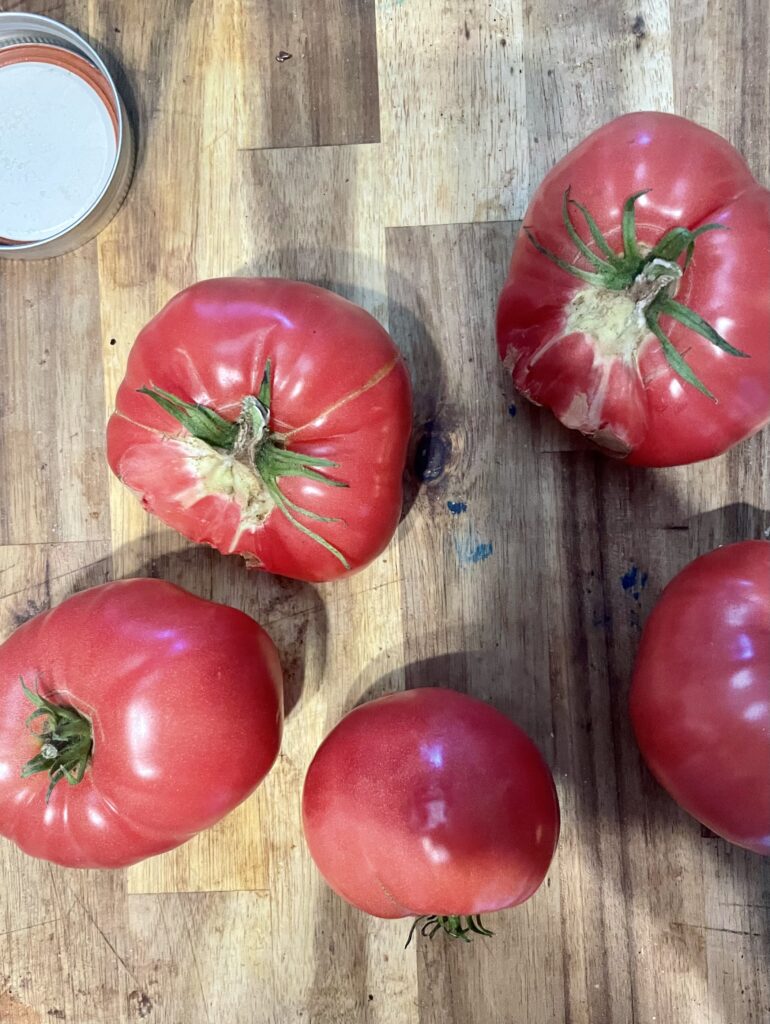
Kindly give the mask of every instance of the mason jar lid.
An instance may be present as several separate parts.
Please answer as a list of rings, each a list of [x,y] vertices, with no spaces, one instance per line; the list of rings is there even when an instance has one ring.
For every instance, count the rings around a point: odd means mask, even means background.
[[[114,215],[127,192],[133,166],[133,146],[126,113],[109,72],[93,49],[72,30],[45,17],[28,14],[0,14],[0,258],[37,258],[57,255],[77,247],[95,235]]]

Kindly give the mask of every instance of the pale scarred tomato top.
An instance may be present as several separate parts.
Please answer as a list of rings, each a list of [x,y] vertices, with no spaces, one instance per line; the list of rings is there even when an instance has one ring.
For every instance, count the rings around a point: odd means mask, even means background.
[[[617,118],[588,137],[553,168],[539,187],[527,211],[498,307],[498,348],[517,388],[533,402],[549,407],[566,426],[579,430],[607,451],[638,465],[661,466],[683,464],[716,456],[763,427],[770,417],[770,192],[757,183],[740,154],[721,137],[685,119],[668,114],[643,112]]]
[[[402,499],[402,477],[411,425],[411,387],[403,359],[387,332],[365,310],[322,288],[283,279],[228,278],[201,282],[176,295],[136,338],[108,427],[108,460],[115,474],[139,496],[144,506],[188,538],[245,557],[249,565],[282,575],[313,581],[330,580],[363,567],[383,551],[398,524]]]

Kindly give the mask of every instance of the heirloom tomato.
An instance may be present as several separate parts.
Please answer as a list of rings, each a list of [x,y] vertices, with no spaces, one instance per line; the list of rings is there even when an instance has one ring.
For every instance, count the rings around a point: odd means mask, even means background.
[[[497,311],[498,349],[517,389],[534,402],[549,407],[565,425],[582,432],[607,452],[638,465],[667,467],[717,456],[761,428],[770,418],[770,194],[756,182],[741,155],[720,136],[679,116],[649,112],[624,115],[592,133],[549,172],[532,199],[516,244]]]
[[[645,626],[635,666],[630,699],[631,718],[641,752],[654,775],[684,809],[723,838],[761,854],[770,854],[770,544],[763,541],[748,541],[719,548],[690,562],[666,587]]]
[[[402,506],[402,478],[411,423],[411,389],[405,365],[389,334],[365,310],[322,288],[289,280],[231,278],[201,282],[176,295],[136,338],[108,427],[108,460],[116,475],[141,498],[143,506],[188,538],[244,557],[249,565],[281,575],[312,581],[332,580],[364,566],[383,551],[397,526]]]
[[[282,729],[282,678],[278,655],[270,638],[253,619],[238,610],[201,599],[171,584],[153,579],[136,579],[102,585],[77,594],[24,623],[0,647],[0,832],[29,854],[71,867],[122,867],[177,846],[222,818],[253,791],[270,769],[278,753]]]
[[[383,918],[424,917],[423,930],[430,934],[442,928],[453,937],[467,938],[470,931],[488,934],[478,915],[517,905],[528,899],[542,883],[554,853],[559,831],[559,808],[551,773],[534,744],[518,726],[490,705],[461,693],[437,688],[423,688],[389,695],[354,708],[326,737],[308,769],[303,792],[303,823],[310,852],[324,878],[339,895],[364,912]]]

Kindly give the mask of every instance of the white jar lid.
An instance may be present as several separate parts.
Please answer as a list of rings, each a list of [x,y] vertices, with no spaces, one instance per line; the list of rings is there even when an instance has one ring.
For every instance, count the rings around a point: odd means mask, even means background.
[[[108,85],[99,71],[78,55],[56,46],[19,45],[1,53],[0,58],[0,239],[6,242],[30,242],[46,240],[78,223],[98,201],[110,181],[117,155],[116,112],[110,105]]]

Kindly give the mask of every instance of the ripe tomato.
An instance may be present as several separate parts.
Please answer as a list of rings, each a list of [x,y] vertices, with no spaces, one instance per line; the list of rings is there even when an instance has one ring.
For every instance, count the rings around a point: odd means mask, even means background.
[[[353,709],[329,734],[314,757],[306,777],[303,796],[303,824],[310,851],[324,878],[337,893],[356,907],[381,918],[429,915],[429,927],[439,926],[457,937],[478,929],[476,915],[516,905],[528,899],[543,881],[555,850],[559,827],[558,803],[551,774],[534,744],[520,728],[491,706],[463,694],[435,687],[391,694]]]
[[[740,154],[721,137],[685,119],[668,114],[644,112],[621,116],[593,133],[551,170],[534,195],[518,238],[498,309],[497,334],[499,351],[518,389],[535,403],[548,406],[566,426],[579,430],[607,451],[637,465],[664,466],[689,463],[719,455],[770,421],[770,192],[755,181]]]
[[[287,280],[233,278],[200,282],[179,294],[138,334],[108,427],[108,459],[116,475],[141,498],[143,505],[188,538],[246,558],[249,564],[277,574],[313,581],[329,580],[365,566],[386,547],[398,523],[402,498],[402,478],[411,423],[411,388],[403,360],[387,332],[367,312],[325,289]]]
[[[631,718],[640,749],[653,774],[685,810],[725,839],[759,853],[770,854],[770,543],[749,541],[720,548],[696,559],[668,584],[646,624],[636,662],[630,698]]]
[[[242,612],[198,598],[173,585],[155,579],[136,579],[99,586],[78,594],[25,623],[0,646],[0,831],[31,855],[72,867],[121,867],[178,846],[223,817],[250,794],[268,772],[278,753],[282,729],[282,675],[274,644],[258,624]]]

